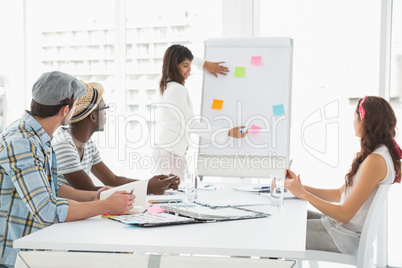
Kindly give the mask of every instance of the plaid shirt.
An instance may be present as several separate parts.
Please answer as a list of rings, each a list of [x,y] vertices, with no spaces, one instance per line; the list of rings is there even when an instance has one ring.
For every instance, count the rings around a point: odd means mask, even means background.
[[[67,215],[68,203],[67,199],[58,198],[56,193],[58,188],[57,181],[57,167],[55,154],[51,145],[51,139],[38,121],[27,112],[24,112],[23,116],[6,129],[1,135],[0,150],[0,238],[0,262],[7,266],[14,267],[18,249],[13,249],[13,241],[55,223],[64,221]]]

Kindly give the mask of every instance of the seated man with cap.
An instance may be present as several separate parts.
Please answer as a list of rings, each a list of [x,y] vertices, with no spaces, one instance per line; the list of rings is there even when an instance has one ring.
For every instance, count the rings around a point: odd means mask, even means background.
[[[33,86],[32,95],[31,110],[23,113],[22,117],[13,123],[1,134],[0,155],[0,267],[14,267],[18,250],[13,248],[13,241],[17,239],[56,223],[83,219],[106,213],[113,214],[126,214],[133,206],[135,196],[126,192],[117,192],[105,200],[99,200],[101,189],[97,192],[77,190],[65,185],[58,185],[56,156],[51,144],[52,135],[60,126],[68,124],[76,106],[77,98],[86,95],[85,85],[71,75],[56,71],[43,74]]]
[[[85,84],[86,88],[86,95],[78,100],[76,108],[68,127],[62,127],[57,130],[52,141],[53,146],[56,154],[58,167],[58,179],[60,183],[68,185],[81,190],[96,190],[100,188],[95,186],[89,174],[91,173],[97,177],[102,183],[108,186],[117,186],[134,181],[133,179],[115,175],[102,160],[97,147],[91,139],[92,135],[98,131],[103,131],[106,120],[106,111],[109,107],[104,103],[103,96],[104,89],[101,84],[94,82]],[[148,180],[148,194],[163,194],[168,188],[177,189],[180,182],[177,176],[170,179],[160,180],[168,177],[165,175],[157,175]]]

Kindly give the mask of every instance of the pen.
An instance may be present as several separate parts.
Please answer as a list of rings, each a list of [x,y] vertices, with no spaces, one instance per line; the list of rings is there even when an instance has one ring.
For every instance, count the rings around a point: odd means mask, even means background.
[[[210,205],[205,203],[202,203],[198,201],[194,201],[193,203],[194,203],[201,206],[206,207],[210,207]]]
[[[260,187],[253,187],[254,190],[263,191],[269,191],[270,190],[270,186],[262,186]]]
[[[288,169],[289,170],[290,169],[293,159],[291,159],[288,166],[286,174],[286,179],[289,175]]]
[[[130,192],[129,194],[132,195],[135,189],[133,188]]]
[[[240,129],[240,133],[245,133],[247,130],[247,128],[243,128],[245,129]]]
[[[175,176],[172,176],[164,178],[160,178],[158,179],[162,181],[163,180],[167,180],[177,177]]]

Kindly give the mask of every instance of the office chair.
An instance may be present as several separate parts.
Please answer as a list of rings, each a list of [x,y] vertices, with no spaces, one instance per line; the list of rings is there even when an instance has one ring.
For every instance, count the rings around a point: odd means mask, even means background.
[[[330,262],[354,265],[358,268],[373,268],[373,244],[375,240],[383,214],[383,210],[385,206],[391,185],[387,184],[379,185],[379,188],[373,200],[367,215],[362,231],[357,254],[356,256],[346,254],[315,250],[306,250],[305,259],[303,260]],[[302,268],[302,260],[298,260],[298,267]]]

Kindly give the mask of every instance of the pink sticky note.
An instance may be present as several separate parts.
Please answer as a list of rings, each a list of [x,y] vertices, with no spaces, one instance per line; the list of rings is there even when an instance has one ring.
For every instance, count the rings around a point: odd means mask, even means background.
[[[158,214],[166,211],[166,209],[163,209],[159,206],[153,206],[151,207],[146,207],[146,209],[147,209],[149,213],[154,214]]]
[[[261,65],[262,63],[262,57],[260,56],[252,56],[251,59],[251,64],[254,65]]]
[[[258,134],[261,130],[261,127],[255,125],[251,125],[249,129],[248,130],[249,134],[250,133]]]

